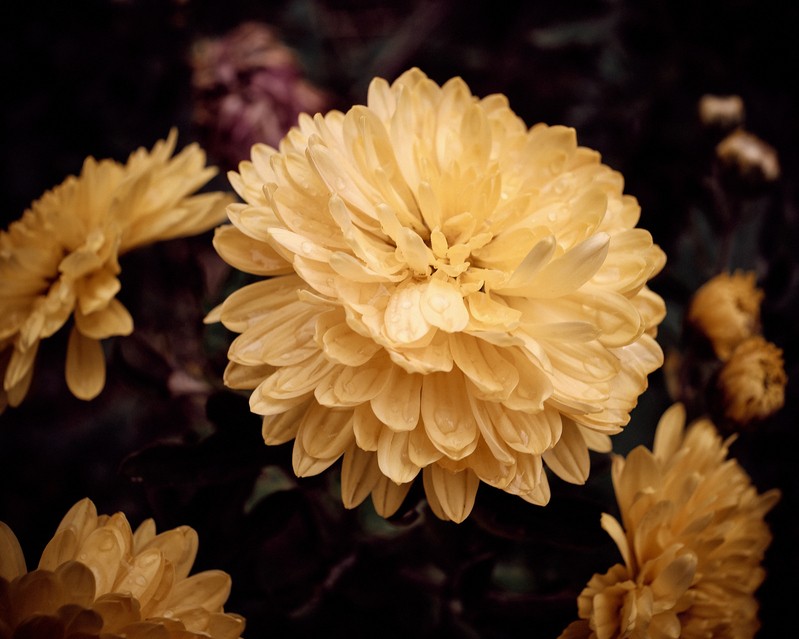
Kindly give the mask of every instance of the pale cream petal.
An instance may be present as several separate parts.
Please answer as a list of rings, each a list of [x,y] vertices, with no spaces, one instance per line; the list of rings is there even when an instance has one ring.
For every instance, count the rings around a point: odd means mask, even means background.
[[[450,337],[449,343],[454,362],[458,367],[478,389],[477,394],[481,399],[506,400],[519,383],[519,370],[503,356],[502,351],[489,343],[471,336],[459,334]]]
[[[436,278],[432,278],[423,289],[419,304],[423,316],[428,323],[448,333],[456,333],[463,330],[468,323],[469,315],[462,296],[456,287],[443,282]]]
[[[382,388],[378,394],[371,398],[370,402],[372,410],[379,420],[390,428],[397,431],[405,431],[413,429],[418,424],[420,413],[422,385],[423,376],[413,374],[406,374],[396,367],[392,367],[389,380],[383,384]]]
[[[69,337],[65,370],[67,384],[71,392],[80,399],[89,400],[97,396],[102,390],[105,384],[105,358],[102,347],[99,341],[82,335],[77,327],[73,327]]]
[[[213,246],[225,262],[236,268],[245,272],[257,275],[281,275],[292,272],[291,264],[287,262],[266,242],[256,240],[246,235],[232,225],[225,225],[214,230]]]
[[[462,459],[475,450],[479,436],[479,430],[476,419],[470,409],[468,397],[462,376],[454,374],[434,373],[423,378],[421,398],[421,415],[426,433],[435,447],[451,459]]]

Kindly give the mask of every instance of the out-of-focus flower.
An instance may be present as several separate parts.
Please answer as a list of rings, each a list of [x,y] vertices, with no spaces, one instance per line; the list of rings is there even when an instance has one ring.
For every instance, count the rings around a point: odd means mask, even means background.
[[[691,301],[688,311],[688,320],[703,334],[707,337],[719,359],[726,361],[738,344],[760,331],[760,307],[764,294],[757,286],[754,272],[743,272],[737,271],[733,274],[722,273],[712,278],[696,291]]]
[[[140,149],[131,154],[126,164],[87,158],[78,177],[71,176],[33,203],[20,220],[12,223],[7,231],[0,232],[0,373],[4,379],[0,395],[0,409],[20,404],[29,389],[39,342],[57,332],[72,316],[74,320],[69,339],[66,360],[66,381],[72,393],[82,399],[93,399],[105,384],[105,360],[100,340],[112,336],[130,334],[134,326],[130,314],[115,297],[120,288],[118,256],[148,243],[204,232],[224,220],[224,209],[230,198],[221,192],[191,195],[216,173],[215,168],[205,167],[205,153],[195,144],[188,146],[173,158],[177,133],[173,129],[165,141],[159,141],[150,152]]]
[[[780,175],[780,166],[776,150],[770,145],[753,134],[741,129],[737,129],[722,140],[716,147],[716,154],[722,165],[733,171],[736,176],[746,182],[757,185],[763,182],[772,182],[778,179]]]
[[[194,46],[191,58],[195,96],[194,120],[205,136],[207,148],[229,167],[236,167],[240,161],[246,159],[253,144],[260,142],[276,146],[291,126],[296,125],[299,114],[304,112],[315,113],[328,107],[330,97],[304,79],[295,54],[281,42],[270,27],[256,22],[246,22],[222,37],[199,40]]]
[[[698,420],[684,433],[685,411],[678,403],[665,413],[659,423],[652,452],[640,445],[625,458],[613,458],[613,483],[623,523],[606,514],[601,524],[617,544],[625,564],[617,564],[603,575],[595,575],[577,600],[580,620],[570,625],[560,639],[594,638],[603,639],[661,637],[692,639],[708,637],[752,638],[759,627],[755,591],[766,576],[760,564],[771,537],[763,518],[779,499],[779,492],[773,489],[759,496],[747,474],[736,461],[728,458],[729,439],[723,442],[710,420]]]
[[[701,96],[698,107],[700,120],[703,125],[725,129],[729,129],[743,124],[745,113],[744,103],[741,97],[737,95],[722,96],[708,94]]]
[[[582,484],[589,474],[589,449],[610,451],[609,436],[621,430],[647,381],[647,375],[662,364],[662,353],[652,334],[665,313],[662,300],[645,286],[666,260],[646,230],[635,228],[640,212],[636,199],[622,193],[622,177],[600,162],[597,152],[577,146],[573,129],[538,125],[528,130],[500,94],[478,100],[459,77],[439,86],[414,68],[392,84],[376,78],[370,85],[367,106],[300,119],[277,150],[258,144],[230,181],[246,203],[228,207],[232,225],[218,230],[214,244],[225,261],[248,273],[277,276],[238,290],[208,317],[241,334],[231,345],[225,379],[230,387],[252,389],[250,409],[263,416],[263,435],[268,445],[294,440],[294,469],[299,476],[318,474],[343,455],[342,498],[351,508],[371,494],[380,514],[394,513],[420,469],[430,507],[439,517],[460,521],[470,514],[480,480],[540,505],[549,501],[549,489],[542,462],[566,481]]]
[[[223,611],[231,586],[230,577],[222,571],[212,570],[188,576],[198,549],[198,536],[191,527],[182,526],[157,535],[153,520],[144,521],[133,533],[123,513],[98,516],[94,504],[85,498],[68,511],[42,555],[37,569],[29,573],[17,539],[9,527],[0,522],[0,636],[52,639],[75,637],[127,637],[131,639],[209,637],[216,639],[237,639],[244,628],[244,619]]]
[[[753,336],[739,344],[719,372],[718,385],[723,397],[724,415],[738,424],[743,425],[766,418],[778,411],[784,404],[787,379],[783,364],[782,350],[760,336]]]

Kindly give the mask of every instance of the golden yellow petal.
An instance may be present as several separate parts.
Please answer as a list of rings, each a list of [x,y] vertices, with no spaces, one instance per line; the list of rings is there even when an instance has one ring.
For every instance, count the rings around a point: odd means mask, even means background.
[[[209,616],[208,623],[208,632],[213,639],[239,639],[245,628],[245,619],[237,615],[222,613],[214,613]]]
[[[187,577],[195,560],[199,544],[199,539],[196,531],[187,525],[178,527],[154,536],[145,542],[134,546],[137,555],[151,548],[158,549],[166,560],[174,567],[176,581]],[[137,539],[134,534],[134,544]]]
[[[16,618],[24,620],[37,614],[55,613],[61,605],[68,603],[67,594],[61,581],[54,572],[37,570],[20,576],[13,586],[14,590],[11,594],[12,605]]]
[[[673,405],[663,413],[658,423],[655,435],[654,445],[652,451],[655,457],[661,462],[666,462],[674,456],[678,451],[683,440],[686,415],[685,407],[682,404],[678,403]]]
[[[457,523],[462,522],[469,514],[474,506],[474,502],[479,484],[479,479],[469,468],[456,474],[442,468],[436,463],[424,469],[425,489],[429,501],[431,490],[435,495],[437,504],[448,518]]]
[[[301,419],[308,409],[310,399],[305,399],[295,406],[285,409],[285,412],[264,416],[262,423],[262,435],[266,444],[275,445],[281,444],[291,440],[296,436]]]
[[[377,513],[384,517],[389,517],[395,513],[402,503],[411,487],[411,482],[403,484],[397,484],[387,477],[383,475],[378,480],[371,493],[372,502]]]
[[[352,443],[344,454],[341,473],[341,495],[344,506],[349,509],[354,508],[363,502],[376,486],[381,474],[377,462],[377,456],[372,452],[364,451]]]
[[[351,410],[341,409],[330,409],[314,402],[310,406],[303,417],[296,435],[297,441],[301,442],[303,448],[309,455],[319,458],[338,458],[354,439],[352,424],[353,414]]]
[[[98,340],[85,336],[74,326],[69,336],[65,370],[67,384],[71,392],[80,399],[91,400],[101,392],[105,383],[105,358],[101,344]]]
[[[85,315],[77,308],[74,315],[77,328],[81,334],[92,339],[98,340],[117,335],[130,335],[133,330],[133,320],[126,308],[117,299],[111,299],[106,306]]]
[[[164,608],[172,610],[176,618],[180,618],[181,611],[199,608],[209,612],[220,612],[229,595],[231,587],[231,580],[228,574],[219,570],[208,570],[189,577],[176,583],[169,596],[164,603]]]
[[[95,580],[93,573],[88,567],[77,561],[69,561],[59,566],[54,572],[63,585],[64,589],[68,596],[70,602],[85,607],[89,607],[94,602],[96,593]]]
[[[9,582],[27,572],[27,568],[22,550],[16,537],[11,529],[4,522],[0,521],[0,577]]]
[[[133,552],[137,553],[144,549],[148,543],[156,537],[156,527],[155,522],[151,517],[141,522],[140,524],[132,534]]]
[[[96,508],[93,502],[88,498],[84,498],[72,506],[63,517],[55,533],[70,529],[75,535],[79,545],[88,537],[88,535],[96,529],[98,522],[98,517]]]
[[[410,433],[406,431],[395,432],[387,428],[383,428],[378,439],[377,460],[380,471],[396,484],[403,484],[411,482],[419,472],[420,467],[411,460],[408,450],[410,438]]]
[[[103,630],[107,632],[118,632],[141,619],[139,602],[129,594],[117,593],[110,593],[99,596],[92,606],[92,610],[100,614],[104,621]]]
[[[122,560],[126,553],[126,542],[121,532],[113,527],[103,527],[92,532],[80,545],[76,559],[87,566],[95,576],[96,591],[98,595],[111,592],[121,565]]]
[[[115,296],[121,288],[121,284],[112,270],[105,268],[93,272],[80,280],[77,285],[78,298],[77,309],[82,315],[90,315],[106,307]]]
[[[574,422],[564,417],[562,424],[562,431],[561,438],[554,447],[544,453],[543,458],[549,468],[562,479],[570,483],[579,484],[585,483],[590,469],[590,461],[587,446],[578,428]]]
[[[38,349],[39,341],[35,340],[27,349],[21,350],[14,348],[5,372],[4,384],[4,388],[9,394],[9,401],[14,405],[11,401],[11,394],[14,388],[20,386],[27,386],[24,382],[30,376]]]
[[[77,558],[77,552],[79,544],[76,532],[72,529],[67,528],[58,530],[46,546],[41,556],[38,568],[46,570],[55,571],[58,567],[66,562]]]

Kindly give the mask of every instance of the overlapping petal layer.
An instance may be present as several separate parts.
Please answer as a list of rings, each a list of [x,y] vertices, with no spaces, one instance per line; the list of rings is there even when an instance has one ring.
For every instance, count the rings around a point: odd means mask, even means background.
[[[194,144],[172,157],[177,137],[174,129],[166,140],[157,142],[152,151],[140,149],[132,153],[125,165],[109,160],[86,159],[79,177],[72,176],[34,202],[21,219],[11,224],[7,231],[0,231],[0,373],[4,379],[0,393],[0,409],[18,405],[26,394],[32,378],[34,361],[40,341],[51,336],[73,318],[66,361],[66,381],[73,394],[83,399],[92,399],[102,390],[105,380],[105,362],[100,341],[110,336],[131,334],[133,318],[115,296],[120,289],[118,257],[129,250],[157,241],[196,234],[210,229],[221,221],[229,198],[220,192],[191,195],[217,172],[205,164],[205,154]]]
[[[541,505],[550,497],[543,463],[568,482],[583,483],[589,473],[588,448],[609,451],[609,436],[620,431],[662,355],[653,333],[664,314],[664,302],[645,285],[663,266],[665,257],[646,230],[635,228],[640,213],[636,199],[624,194],[622,177],[601,163],[598,153],[577,145],[573,129],[539,124],[528,130],[500,94],[478,100],[459,77],[439,86],[414,68],[390,85],[380,78],[370,84],[367,105],[301,119],[276,149],[258,144],[229,180],[245,202],[227,208],[232,225],[218,230],[214,244],[225,261],[246,272],[273,277],[236,291],[208,317],[240,334],[231,345],[226,380],[231,387],[252,389],[251,409],[262,416],[266,443],[294,442],[294,468],[299,475],[318,473],[343,456],[343,496],[346,506],[355,506],[371,492],[381,514],[393,512],[420,471],[434,513],[458,521],[469,515],[480,480]]]
[[[127,637],[131,639],[210,637],[214,639],[238,639],[244,628],[244,619],[222,610],[231,588],[230,577],[222,571],[212,570],[189,576],[198,548],[198,536],[192,528],[185,525],[157,535],[154,521],[146,520],[133,532],[123,513],[98,516],[94,504],[87,498],[71,507],[43,552],[37,569],[28,573],[19,543],[10,528],[0,522],[0,632],[4,636],[56,639],[72,637]]]
[[[560,639],[680,638],[693,639],[712,637],[751,639],[759,627],[754,593],[765,577],[761,562],[772,537],[763,519],[780,497],[775,489],[759,495],[745,471],[736,461],[728,458],[729,440],[723,442],[710,420],[698,420],[684,433],[685,411],[679,403],[667,411],[661,419],[652,452],[641,445],[625,458],[617,457],[613,463],[613,483],[623,523],[603,514],[602,525],[618,546],[625,564],[617,564],[603,575],[594,575],[577,601],[580,620],[570,625]]]

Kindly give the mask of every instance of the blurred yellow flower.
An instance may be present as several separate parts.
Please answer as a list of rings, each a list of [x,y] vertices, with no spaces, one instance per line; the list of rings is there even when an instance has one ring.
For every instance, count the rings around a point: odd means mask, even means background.
[[[759,336],[754,336],[739,344],[719,372],[718,385],[723,397],[724,414],[728,418],[741,425],[767,418],[783,407],[785,399],[785,388],[787,381],[781,349]]]
[[[583,483],[589,474],[588,448],[609,451],[609,436],[620,431],[663,356],[653,334],[665,311],[662,300],[645,286],[666,260],[646,230],[634,228],[641,212],[635,198],[623,194],[623,177],[600,162],[599,153],[577,145],[574,129],[540,124],[528,130],[501,94],[477,99],[459,77],[440,86],[413,68],[390,85],[379,77],[370,84],[367,105],[301,119],[276,149],[258,144],[229,180],[245,202],[227,208],[232,225],[218,229],[214,244],[224,260],[247,273],[273,277],[238,290],[208,316],[240,334],[231,345],[225,380],[230,387],[252,389],[250,409],[263,416],[263,436],[268,445],[294,440],[293,467],[300,477],[321,472],[343,455],[342,495],[345,506],[354,507],[371,494],[378,512],[387,516],[396,510],[421,469],[429,505],[438,517],[461,522],[471,511],[480,480],[540,505],[549,501],[549,490],[543,463],[568,482]]]
[[[708,339],[719,359],[726,360],[739,343],[760,331],[760,307],[764,294],[756,285],[755,273],[737,271],[732,274],[722,273],[712,278],[696,291],[690,303],[687,318]]]
[[[595,575],[577,600],[580,620],[570,625],[560,639],[594,638],[599,639],[662,637],[696,639],[708,637],[752,638],[759,627],[754,593],[766,575],[760,564],[772,538],[763,518],[779,499],[779,492],[773,489],[759,496],[747,474],[736,461],[728,458],[729,439],[723,442],[710,420],[698,420],[684,433],[685,410],[677,403],[664,414],[659,423],[652,452],[640,445],[625,458],[613,458],[613,483],[623,523],[606,514],[601,524],[617,544],[625,564],[617,564],[603,575]]]
[[[17,538],[9,527],[0,521],[0,636],[52,639],[69,636],[137,639],[207,637],[215,639],[237,639],[244,628],[244,619],[222,610],[231,586],[230,577],[222,571],[212,570],[188,576],[198,549],[198,536],[191,527],[182,526],[157,535],[153,520],[146,520],[133,533],[123,513],[98,516],[94,504],[85,498],[68,511],[42,555],[37,569],[28,573]]]
[[[72,316],[74,321],[69,338],[66,360],[66,381],[72,393],[82,399],[93,399],[105,384],[105,363],[100,339],[133,332],[133,318],[115,296],[120,289],[118,256],[148,243],[205,232],[223,220],[228,197],[220,192],[191,195],[216,173],[215,168],[205,167],[205,154],[195,143],[173,157],[177,134],[173,129],[166,140],[158,142],[150,152],[141,148],[131,154],[125,165],[109,160],[86,159],[79,177],[71,176],[32,204],[20,220],[12,223],[7,231],[0,231],[0,374],[4,380],[0,395],[0,412],[8,404],[16,407],[28,392],[39,342],[57,332]]]

